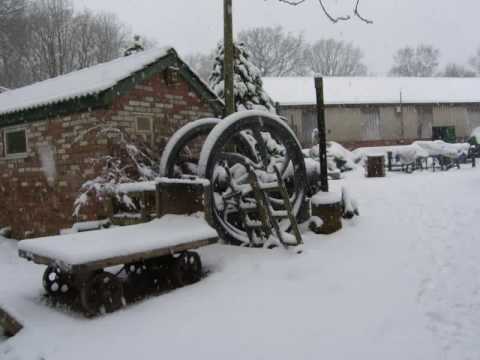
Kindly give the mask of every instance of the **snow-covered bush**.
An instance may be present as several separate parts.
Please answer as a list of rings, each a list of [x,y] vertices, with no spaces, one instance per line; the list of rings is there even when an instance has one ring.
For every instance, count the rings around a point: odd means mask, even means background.
[[[135,210],[137,207],[131,197],[125,192],[121,190],[120,184],[136,182],[152,181],[159,176],[159,160],[148,144],[138,138],[131,138],[124,132],[117,128],[105,126],[106,127],[98,127],[88,130],[82,137],[94,131],[97,138],[107,138],[112,146],[112,153],[101,157],[89,159],[92,167],[97,175],[94,179],[86,181],[81,187],[80,191],[74,203],[74,215],[77,216],[82,208],[87,205],[91,196],[101,201],[112,196],[118,203],[126,208]]]
[[[247,110],[266,110],[271,112],[275,112],[275,107],[273,102],[263,88],[263,84],[260,71],[250,60],[250,54],[246,46],[242,43],[236,43],[234,54],[234,89],[235,103],[238,111]],[[224,78],[224,48],[222,42],[218,46],[212,72],[209,78],[209,84],[220,99],[225,99]]]

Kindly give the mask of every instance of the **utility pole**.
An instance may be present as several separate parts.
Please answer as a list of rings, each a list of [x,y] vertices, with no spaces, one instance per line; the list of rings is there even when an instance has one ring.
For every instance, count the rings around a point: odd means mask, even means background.
[[[329,190],[327,167],[327,159],[326,136],[325,115],[324,92],[324,86],[322,77],[315,77],[315,83],[317,102],[317,121],[319,141],[319,149],[320,171],[320,190],[324,192],[328,192]]]
[[[233,31],[232,0],[224,0],[224,88],[226,111],[225,117],[235,112],[234,85],[234,54]]]

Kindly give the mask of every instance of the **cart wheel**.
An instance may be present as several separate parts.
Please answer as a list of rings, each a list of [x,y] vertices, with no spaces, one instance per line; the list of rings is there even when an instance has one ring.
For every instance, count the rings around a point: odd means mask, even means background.
[[[71,279],[69,274],[62,272],[60,268],[55,266],[48,266],[44,273],[43,278],[43,286],[47,293],[51,295],[65,295],[71,291]]]
[[[132,263],[125,265],[125,269],[126,273],[128,276],[137,277],[144,275],[147,271],[147,267],[145,263],[141,262],[135,262],[137,263]]]
[[[187,251],[180,254],[174,261],[171,268],[173,280],[176,286],[183,286],[195,283],[201,279],[202,271],[202,265],[200,257],[196,252]]]
[[[87,279],[81,288],[80,297],[81,303],[86,315],[89,316],[94,316],[100,314],[110,313],[120,308],[125,305],[125,302],[123,290],[123,285],[121,281],[113,275],[104,271],[103,272],[95,273]]]

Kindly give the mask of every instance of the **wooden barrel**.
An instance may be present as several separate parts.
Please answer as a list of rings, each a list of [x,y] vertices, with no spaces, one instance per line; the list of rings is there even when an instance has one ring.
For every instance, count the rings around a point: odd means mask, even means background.
[[[367,157],[366,176],[369,177],[385,177],[385,159],[383,155],[372,155]]]

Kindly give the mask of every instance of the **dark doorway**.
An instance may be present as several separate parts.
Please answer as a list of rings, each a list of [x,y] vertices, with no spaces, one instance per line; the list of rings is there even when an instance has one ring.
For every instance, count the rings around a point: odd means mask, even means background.
[[[453,143],[457,142],[456,141],[456,134],[455,127],[453,126],[443,126],[439,127],[433,127],[432,130],[433,140],[442,140],[446,142]]]

